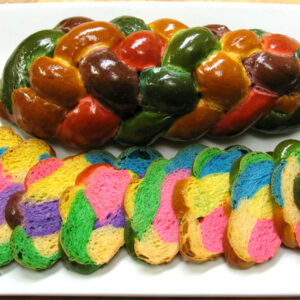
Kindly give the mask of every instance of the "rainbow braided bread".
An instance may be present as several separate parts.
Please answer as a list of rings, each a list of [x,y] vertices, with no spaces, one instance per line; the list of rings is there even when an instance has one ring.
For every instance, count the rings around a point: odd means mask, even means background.
[[[145,170],[154,158],[160,156],[157,152],[149,148],[132,148],[123,152],[114,163],[117,168],[107,164],[97,164],[90,167],[77,176],[75,185],[66,190],[59,202],[59,209],[62,219],[62,226],[60,238],[61,245],[64,253],[69,262],[67,266],[76,271],[82,273],[91,273],[110,261],[124,243],[124,233],[125,219],[123,209],[123,201],[125,192],[129,184],[138,176],[143,176]],[[129,165],[137,174],[124,168]]]
[[[200,152],[193,163],[192,176],[178,182],[173,193],[173,207],[176,214],[180,221],[180,227],[179,231],[180,239],[180,253],[188,259],[198,263],[217,258],[223,251],[223,242],[224,234],[231,208],[230,206],[229,181],[230,170],[234,161],[251,150],[241,146],[233,146],[223,151],[217,148],[207,148]]]
[[[98,150],[94,150],[89,152],[76,155],[62,160],[55,158],[48,158],[38,163],[28,172],[25,182],[25,192],[18,197],[21,204],[18,209],[18,215],[11,213],[11,218],[17,226],[14,229],[10,241],[10,245],[13,256],[17,262],[26,267],[38,270],[46,269],[50,267],[60,258],[59,245],[59,233],[61,225],[61,219],[58,208],[59,203],[59,199],[65,190],[74,183],[78,174],[91,165],[99,163],[113,163],[113,156],[107,153]],[[12,205],[11,210],[17,210]]]
[[[20,204],[18,200],[19,197],[24,194],[24,182],[27,171],[42,159],[55,155],[51,147],[42,141],[34,139],[30,139],[24,142],[12,132],[8,131],[14,141],[12,143],[8,142],[5,146],[16,145],[8,149],[3,153],[0,159],[0,266],[6,265],[12,261],[13,257],[10,248],[9,241],[12,233],[12,229],[16,224],[12,218],[12,213],[15,219],[18,217],[18,207]],[[0,128],[0,136],[3,132],[3,128]],[[0,146],[4,146],[2,142]]]
[[[125,238],[126,246],[130,254],[134,257],[151,264],[159,264],[166,263],[172,260],[179,250],[178,241],[178,221],[172,207],[172,195],[175,184],[180,180],[190,176],[191,168],[194,160],[197,155],[205,146],[197,144],[186,147],[182,150],[171,160],[160,158],[154,161],[148,168],[144,178],[133,181],[127,189],[124,201],[124,206],[126,219]]]
[[[295,140],[288,140],[279,144],[274,151],[275,167],[272,175],[271,186],[272,193],[275,201],[274,208],[274,219],[275,225],[282,241],[287,247],[294,248],[300,248],[300,203],[299,194],[300,150],[300,142]]]
[[[176,140],[195,140],[206,134],[216,137],[236,136],[251,127],[267,133],[289,132],[298,128],[300,123],[300,70],[299,66],[300,48],[296,40],[281,34],[267,33],[261,30],[249,30],[243,29],[231,31],[224,25],[210,25],[190,28],[179,21],[165,18],[154,21],[147,25],[143,20],[128,16],[122,16],[109,22],[97,21],[81,17],[70,18],[62,21],[53,29],[36,32],[24,40],[11,55],[4,68],[1,92],[0,115],[9,119],[30,134],[43,138],[57,137],[66,143],[81,148],[88,148],[101,145],[112,139],[127,145],[141,145],[150,144],[160,137]]]
[[[274,167],[274,160],[270,155],[260,152],[253,152],[245,155],[235,162],[232,168],[230,176],[230,184],[231,202],[232,210],[228,221],[227,230],[224,239],[224,252],[227,262],[238,268],[247,268],[257,263],[262,263],[272,258],[277,252],[281,244],[281,241],[276,230],[274,222],[274,205],[270,187],[272,174]]]

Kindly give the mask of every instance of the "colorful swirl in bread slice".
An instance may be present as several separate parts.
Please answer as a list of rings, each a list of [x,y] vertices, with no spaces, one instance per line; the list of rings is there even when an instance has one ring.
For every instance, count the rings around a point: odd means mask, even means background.
[[[274,217],[275,225],[284,245],[291,248],[300,248],[300,194],[299,190],[300,182],[300,141],[286,141],[281,143],[275,148],[274,153],[275,159],[278,158],[275,163],[275,167],[272,175],[271,186],[272,194],[275,200],[274,211]]]
[[[62,219],[62,227],[60,239],[63,251],[67,258],[69,268],[75,271],[87,274],[93,272],[103,265],[109,262],[124,244],[124,233],[125,219],[123,207],[124,196],[128,186],[133,180],[143,176],[149,164],[156,158],[161,156],[158,152],[148,147],[132,147],[121,153],[114,163],[114,167],[107,164],[98,164],[88,168],[77,177],[76,184],[65,192],[60,200],[59,208]]]
[[[228,222],[227,231],[224,240],[224,247],[225,257],[228,263],[237,268],[247,268],[257,263],[262,263],[274,257],[280,247],[281,241],[275,228],[273,217],[273,201],[270,187],[271,177],[274,167],[274,162],[272,157],[266,153],[254,152],[245,155],[233,165],[230,176],[231,184],[231,200],[232,210]]]
[[[148,168],[145,177],[130,184],[126,192],[124,204],[126,220],[125,237],[126,246],[130,254],[134,257],[151,264],[159,264],[166,263],[172,260],[178,252],[179,247],[178,240],[178,220],[172,208],[172,195],[175,184],[180,180],[189,177],[194,159],[200,151],[204,149],[203,145],[196,144],[185,148],[181,151],[171,160],[160,158],[154,161]]]
[[[62,217],[62,227],[60,240],[64,252],[70,261],[77,263],[77,270],[83,273],[90,273],[96,270],[103,265],[109,262],[124,244],[124,233],[125,219],[123,211],[123,200],[126,189],[128,185],[136,175],[128,170],[119,170],[107,164],[97,164],[87,169],[77,177],[76,185],[65,192],[60,200],[60,213]]]
[[[177,216],[180,220],[180,251],[181,255],[189,260],[199,263],[217,258],[223,251],[223,240],[224,234],[231,208],[230,203],[229,187],[230,185],[229,178],[230,170],[234,161],[246,153],[250,151],[247,147],[235,146],[223,151],[217,148],[207,148],[199,153],[194,162],[192,170],[192,176],[177,183],[173,195],[173,207]]]
[[[35,139],[29,139],[23,142],[11,132],[8,130],[9,135],[13,136],[14,141],[9,145],[15,145],[15,146],[7,149],[2,155],[0,159],[0,267],[9,263],[13,260],[9,243],[12,231],[13,223],[10,217],[10,209],[12,208],[12,213],[16,216],[18,215],[14,207],[19,205],[16,198],[24,193],[24,183],[25,177],[29,169],[34,166],[37,162],[55,154],[51,147],[43,141]]]
[[[64,191],[70,186],[74,184],[78,174],[93,164],[98,163],[113,163],[113,157],[109,154],[99,151],[94,150],[87,153],[84,153],[61,160],[56,158],[48,158],[35,165],[28,173],[25,183],[26,192],[20,196],[21,205],[20,210],[21,219],[20,225],[15,227],[11,237],[10,243],[12,254],[17,262],[26,267],[38,270],[46,269],[50,267],[60,258],[59,243],[59,233],[61,226],[61,219],[58,208],[59,203],[59,199]]]

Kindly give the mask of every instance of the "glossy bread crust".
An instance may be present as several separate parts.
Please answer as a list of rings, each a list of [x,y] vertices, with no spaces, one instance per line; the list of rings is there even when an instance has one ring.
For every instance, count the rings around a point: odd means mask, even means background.
[[[241,134],[251,127],[264,133],[288,133],[300,127],[300,62],[300,43],[286,35],[269,33],[259,29],[249,30],[245,29],[233,30],[222,24],[211,24],[190,28],[178,20],[167,18],[156,19],[148,24],[136,17],[126,15],[115,18],[109,22],[77,16],[64,19],[53,29],[36,32],[22,41],[9,58],[4,68],[1,90],[0,116],[13,121],[21,128],[30,134],[43,138],[55,137],[72,146],[84,149],[100,146],[113,139],[123,145],[145,145],[153,143],[160,137],[180,141],[196,140],[206,134],[215,138],[227,138]],[[101,114],[88,113],[80,107],[87,97],[92,97],[106,113],[102,123]],[[21,89],[30,89],[31,96],[20,95]]]

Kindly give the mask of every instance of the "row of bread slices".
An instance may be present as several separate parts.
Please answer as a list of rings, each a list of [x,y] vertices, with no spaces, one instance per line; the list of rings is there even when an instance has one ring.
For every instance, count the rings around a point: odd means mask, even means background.
[[[116,158],[106,152],[94,150],[61,160],[55,157],[55,153],[45,142],[35,139],[23,140],[8,127],[0,127],[0,265],[6,265],[14,259],[25,267],[40,270],[50,268],[61,256],[67,265],[80,272],[89,273],[108,263],[124,244],[132,256],[151,264],[168,263],[179,253],[196,263],[214,259],[224,252],[227,262],[238,267],[248,267],[271,259],[276,253],[282,242],[289,247],[300,247],[300,206],[298,186],[299,177],[300,145],[299,141],[287,141],[278,145],[272,155],[260,152],[253,152],[244,146],[235,146],[222,150],[197,144],[186,147],[170,160],[164,159],[156,150],[146,147],[135,147],[127,149]]]

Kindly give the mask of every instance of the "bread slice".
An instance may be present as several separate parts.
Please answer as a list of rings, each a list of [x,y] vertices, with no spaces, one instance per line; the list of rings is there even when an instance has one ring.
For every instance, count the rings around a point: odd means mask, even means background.
[[[60,237],[60,242],[64,253],[71,264],[73,270],[83,273],[89,273],[93,272],[103,265],[109,262],[124,244],[124,233],[125,219],[123,209],[123,203],[124,195],[128,185],[137,175],[128,170],[119,170],[114,167],[107,164],[97,164],[88,168],[79,175],[76,180],[76,184],[66,190],[60,199],[59,204],[59,209],[62,220],[62,227]]]
[[[250,151],[247,147],[235,146],[223,151],[217,148],[207,148],[199,153],[194,162],[192,170],[192,176],[177,183],[174,190],[173,197],[173,207],[177,216],[181,220],[179,232],[180,238],[180,252],[183,257],[194,262],[199,263],[215,259],[223,252],[223,239],[225,230],[230,212],[229,179],[230,170],[234,161],[246,153]]]
[[[0,266],[8,264],[11,260],[9,245],[7,242],[9,238],[11,230],[5,220],[5,209],[7,201],[7,197],[9,196],[11,189],[7,189],[12,183],[11,179],[9,175],[4,173],[1,162],[0,163]],[[0,158],[4,152],[10,148],[18,145],[22,142],[22,138],[18,135],[9,127],[5,126],[0,126]]]
[[[18,145],[23,141],[21,137],[13,131],[10,127],[6,126],[0,126],[0,158],[4,152],[9,148],[14,147]]]
[[[22,219],[20,224],[14,228],[10,241],[10,245],[13,256],[17,262],[26,267],[38,270],[46,269],[50,267],[60,258],[59,245],[59,233],[61,225],[61,219],[58,208],[59,203],[59,199],[64,191],[70,186],[74,185],[77,175],[85,169],[95,163],[108,162],[113,164],[114,158],[109,154],[97,150],[84,153],[61,160],[56,158],[49,158],[42,161],[37,164],[29,171],[25,181],[25,190],[24,194],[20,196],[21,203]]]
[[[239,268],[247,268],[257,263],[262,263],[272,258],[279,249],[281,242],[274,225],[273,202],[270,186],[274,163],[273,159],[269,154],[258,152],[253,152],[245,155],[235,163],[231,171],[230,178],[231,199],[232,211],[229,218],[225,239],[225,257],[228,263]]]
[[[126,246],[130,254],[134,257],[150,264],[158,264],[167,263],[173,259],[178,252],[179,247],[178,240],[178,221],[172,207],[172,195],[174,186],[179,180],[189,177],[194,159],[200,151],[204,149],[204,145],[196,144],[185,148],[176,155],[173,159],[169,160],[161,158],[156,159],[148,168],[144,178],[136,180],[130,184],[126,192],[124,204],[126,220],[125,235],[125,240]]]
[[[14,207],[12,213],[16,216],[15,204],[17,205],[18,196],[24,192],[24,183],[25,177],[29,169],[33,166],[40,160],[55,154],[52,148],[43,141],[35,139],[30,139],[24,142],[8,128],[2,128],[0,130],[0,136],[4,138],[1,141],[1,146],[13,146],[4,151],[0,159],[0,267],[9,263],[13,260],[9,244],[12,231],[9,225],[10,223],[11,225],[8,211],[10,207]]]
[[[279,144],[274,151],[274,157],[276,157],[275,166],[272,176],[271,185],[272,194],[274,198],[274,221],[280,237],[285,246],[292,248],[300,248],[300,195],[299,191],[300,177],[300,141],[286,141]]]

